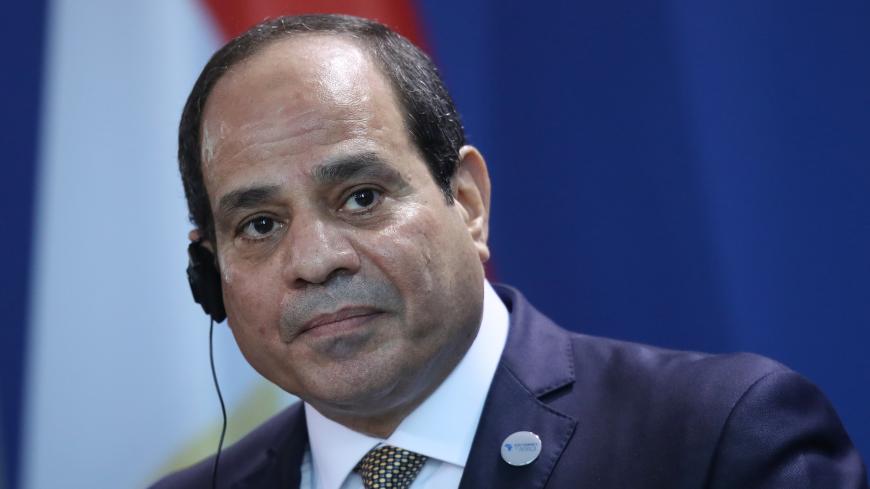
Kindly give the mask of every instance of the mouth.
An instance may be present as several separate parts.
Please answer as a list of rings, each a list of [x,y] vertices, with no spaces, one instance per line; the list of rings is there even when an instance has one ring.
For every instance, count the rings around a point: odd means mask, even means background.
[[[375,317],[381,314],[381,311],[368,307],[347,307],[333,313],[319,315],[306,322],[300,329],[299,335],[305,334],[316,336],[325,336],[332,335],[356,329]]]

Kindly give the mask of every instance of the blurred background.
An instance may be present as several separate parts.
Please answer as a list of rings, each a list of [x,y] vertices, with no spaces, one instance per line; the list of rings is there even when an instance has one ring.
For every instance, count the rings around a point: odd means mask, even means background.
[[[175,159],[177,122],[185,97],[210,54],[232,36],[269,15],[305,12],[346,12],[383,20],[426,48],[439,64],[464,118],[470,141],[487,156],[493,181],[492,276],[520,288],[535,305],[568,329],[676,348],[718,352],[749,351],[765,354],[801,372],[827,393],[860,451],[870,457],[870,57],[870,1],[854,0],[820,2],[724,0],[509,2],[494,0],[296,0],[32,0],[7,4],[0,19],[4,67],[0,72],[3,176],[0,180],[3,272],[0,277],[0,489],[143,487],[168,470],[194,461],[215,449],[220,417],[208,366],[208,320],[190,298],[185,276],[188,221]],[[216,362],[231,414],[230,437],[235,438],[293,399],[261,381],[240,356],[225,325],[216,326]]]

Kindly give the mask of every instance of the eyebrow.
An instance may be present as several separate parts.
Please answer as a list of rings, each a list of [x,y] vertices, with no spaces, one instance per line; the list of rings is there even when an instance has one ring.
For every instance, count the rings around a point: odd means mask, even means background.
[[[400,172],[386,162],[375,153],[370,152],[341,157],[329,162],[315,167],[312,171],[312,176],[315,182],[324,186],[343,182],[355,178],[368,178],[403,187],[408,185]]]
[[[315,167],[312,171],[312,177],[318,185],[325,186],[343,182],[352,178],[370,178],[400,187],[404,187],[408,185],[400,172],[387,163],[375,153],[371,152],[341,157],[329,162]],[[234,190],[221,197],[218,206],[218,215],[228,215],[237,211],[255,208],[272,199],[280,192],[280,185],[258,185]]]
[[[280,187],[277,185],[263,185],[239,189],[229,192],[220,199],[218,207],[220,215],[226,215],[244,209],[250,209],[256,207],[273,198],[279,193]]]

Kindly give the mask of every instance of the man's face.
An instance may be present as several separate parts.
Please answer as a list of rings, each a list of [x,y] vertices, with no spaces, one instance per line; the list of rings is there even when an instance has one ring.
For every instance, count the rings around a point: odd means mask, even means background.
[[[391,85],[354,42],[338,37],[308,34],[277,42],[235,67],[218,82],[207,103],[203,125],[203,172],[215,222],[217,251],[229,324],[246,359],[264,376],[312,404],[329,417],[376,417],[419,402],[451,371],[475,337],[482,312],[482,259],[486,259],[486,227],[488,195],[485,166],[474,149],[471,163],[460,163],[456,203],[449,206],[406,131]]]

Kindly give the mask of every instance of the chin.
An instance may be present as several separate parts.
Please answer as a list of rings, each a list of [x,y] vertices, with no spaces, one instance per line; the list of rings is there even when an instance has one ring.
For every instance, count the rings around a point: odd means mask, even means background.
[[[306,391],[297,395],[322,411],[327,410],[348,415],[375,415],[393,410],[415,398],[415,392],[420,383],[402,374],[410,370],[387,368],[380,362],[376,365],[361,365],[354,361],[347,369],[339,369],[329,372],[320,371],[314,373],[317,377]]]

